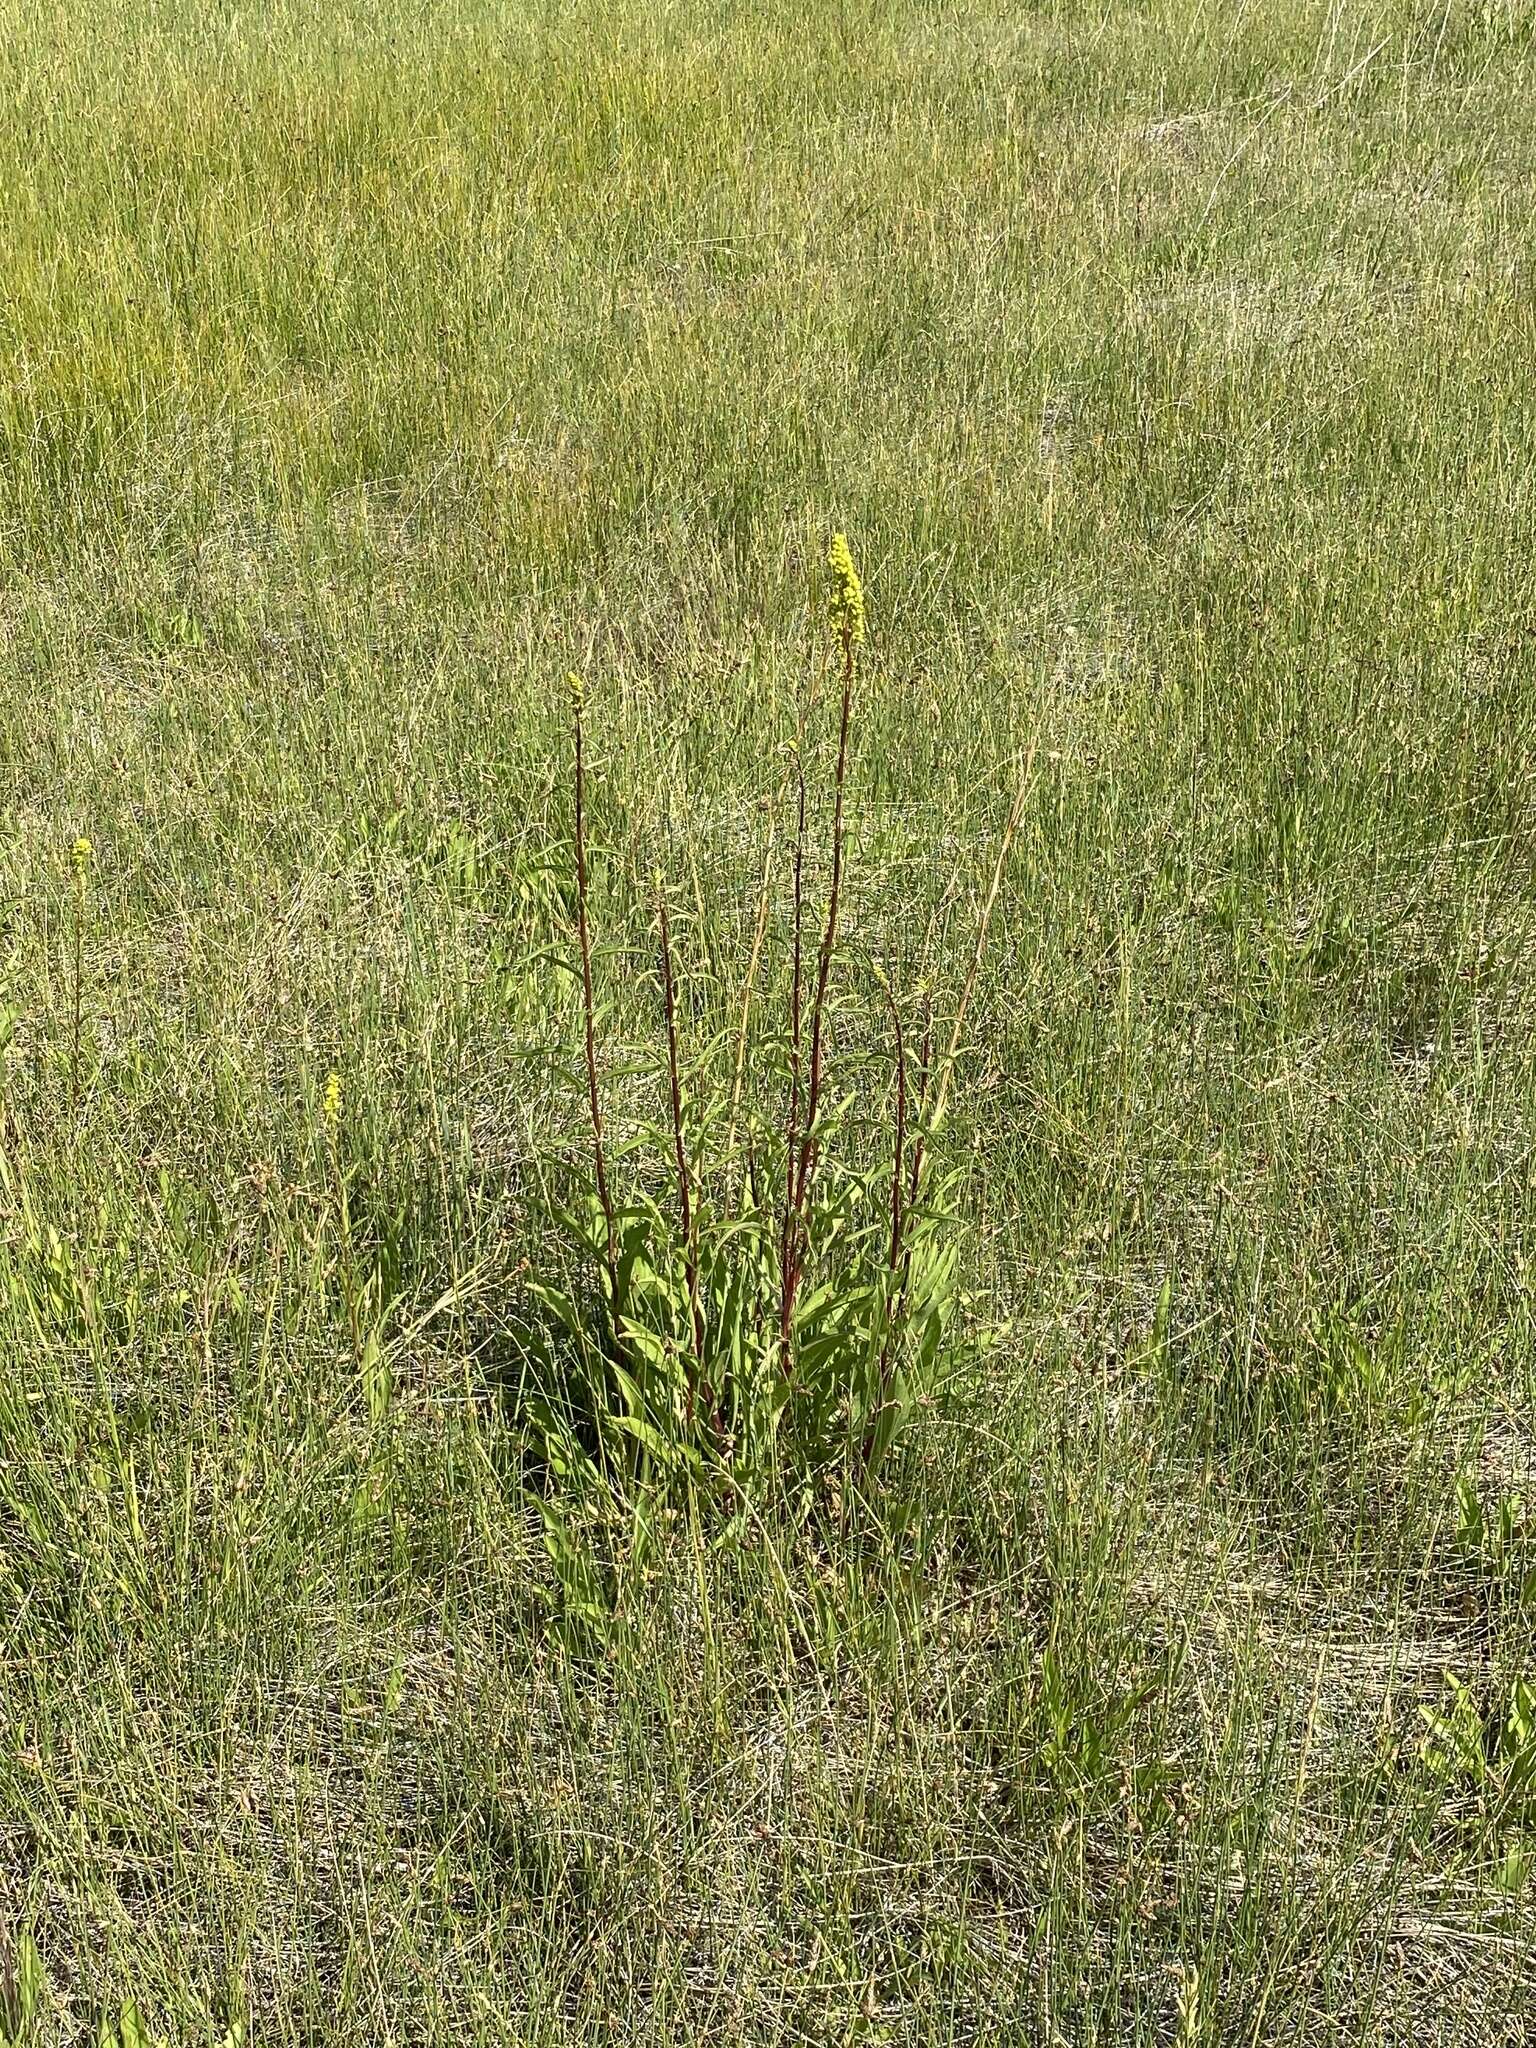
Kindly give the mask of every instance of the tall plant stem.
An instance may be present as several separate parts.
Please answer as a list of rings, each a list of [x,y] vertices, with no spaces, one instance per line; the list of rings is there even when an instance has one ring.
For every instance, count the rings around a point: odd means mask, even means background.
[[[793,1182],[790,1206],[790,1260],[784,1286],[783,1320],[786,1344],[806,1249],[808,1203],[816,1163],[817,1125],[823,1079],[827,998],[837,936],[844,850],[846,776],[855,662],[855,630],[851,617],[842,621],[843,676],[835,773],[831,879],[811,1013],[811,1037],[804,1119],[800,1133],[798,1159],[792,1167]]]
[[[889,1266],[894,1272],[901,1250],[904,1220],[903,1207],[907,1110],[907,1066],[905,1042],[900,1010],[891,989],[886,984],[885,991],[892,1017],[896,1055],[896,1091],[893,1163],[891,1191],[891,1224]]]

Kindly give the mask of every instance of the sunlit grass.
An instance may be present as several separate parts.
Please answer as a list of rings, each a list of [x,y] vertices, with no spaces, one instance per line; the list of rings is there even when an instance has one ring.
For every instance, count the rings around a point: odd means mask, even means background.
[[[1518,2039],[1532,1995],[1532,982],[1532,24],[1516,0],[1271,5],[578,5],[96,10],[4,0],[0,42],[0,1027],[0,2026],[42,2040],[153,2040],[830,2041]],[[543,1198],[590,1159],[565,674],[587,678],[592,961],[604,1130],[629,1179],[667,1189],[671,1157],[622,1151],[667,1117],[654,874],[664,872],[687,1097],[729,1101],[746,989],[763,1072],[788,998],[790,755],[806,706],[813,930],[825,905],[837,718],[818,565],[842,528],[868,590],[827,1083],[873,1163],[891,1126],[885,981],[952,1022],[1026,749],[1036,765],[970,999],[939,1160],[959,1208],[967,1372],[915,1415],[902,1443],[901,1514],[855,1523],[844,1500],[738,1542],[683,1496],[642,1546],[611,1502],[550,1531],[519,1378],[532,1284],[569,1281]],[[589,1610],[574,1616],[570,1556],[597,1560]]]

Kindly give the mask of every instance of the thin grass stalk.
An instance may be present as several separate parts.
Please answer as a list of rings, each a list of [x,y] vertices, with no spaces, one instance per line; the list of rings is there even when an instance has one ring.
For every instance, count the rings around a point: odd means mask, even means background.
[[[83,909],[77,897],[74,920],[71,1063],[71,1118],[77,1118],[79,1113],[82,1028],[83,923]]]
[[[892,1271],[897,1277],[894,1297],[883,1341],[878,1375],[882,1408],[889,1391],[893,1348],[904,1322],[910,1285],[912,1259],[911,1224],[919,1197],[922,1160],[923,1133],[920,1129],[912,1151],[912,1163],[899,1234],[893,1229]],[[931,996],[926,996],[924,1008],[924,1032],[919,1054],[917,1098],[920,1104],[926,1099],[932,1067],[933,1019]],[[866,1438],[864,1457],[867,1465],[872,1449],[873,1424]]]
[[[910,1218],[918,1205],[928,1134],[942,1122],[962,1040],[966,1016],[976,984],[1004,874],[1018,832],[1031,783],[1036,744],[1032,743],[1022,765],[1019,782],[999,845],[951,1035],[939,1072],[937,1095],[930,1113],[928,1099],[932,1077],[932,1010],[927,1009],[920,1063],[921,1124],[913,1147],[903,1232],[909,1240],[892,1253],[892,1267],[900,1266],[895,1298],[883,1340],[877,1376],[879,1398],[865,1434],[862,1458],[867,1469],[873,1454],[876,1423],[889,1397],[894,1347],[905,1319],[911,1272]],[[892,1246],[898,1246],[898,1235],[893,1225]]]
[[[932,1071],[934,1018],[931,990],[924,990],[924,1030],[919,1052],[916,1096],[920,1106],[926,1103]],[[922,1133],[920,1129],[913,1149],[912,1166],[906,1206],[908,1218],[912,1214],[918,1198],[921,1163]]]
[[[356,1281],[347,1180],[342,1166],[340,1132],[344,1090],[339,1072],[332,1070],[328,1077],[322,1104],[322,1121],[332,1185],[332,1194],[346,1308],[355,1368],[361,1376],[364,1352],[361,1330],[359,1293]]]
[[[787,1375],[791,1369],[789,1349],[793,1302],[791,1279],[794,1263],[796,1169],[801,1101],[802,1029],[803,882],[806,816],[806,788],[803,745],[797,740],[795,751],[797,805],[792,894],[792,944],[790,1010],[790,1081],[786,1133],[785,1193],[780,1242],[780,1324],[781,1368]]]
[[[676,1017],[676,993],[666,886],[658,875],[657,888],[662,974],[667,1041],[671,1116],[686,1278],[689,1294],[696,1371],[688,1391],[689,1423],[693,1422],[695,1388],[709,1401],[705,1378],[704,1335],[698,1272],[696,1223],[686,1151]]]
[[[877,977],[891,1012],[896,1048],[896,1105],[890,1201],[891,1223],[888,1256],[888,1271],[893,1287],[876,1375],[878,1398],[867,1425],[862,1454],[866,1468],[872,1456],[875,1430],[888,1395],[892,1349],[905,1294],[905,1275],[901,1272],[903,1240],[906,1220],[904,1209],[908,1091],[906,1045],[900,1010],[888,981],[877,972]]]
[[[593,1138],[595,1180],[606,1227],[606,1260],[610,1291],[610,1304],[616,1338],[620,1313],[616,1221],[607,1172],[603,1124],[597,1076],[595,1010],[589,919],[589,899],[585,811],[584,708],[585,685],[573,672],[568,679],[573,695],[575,851],[577,875],[577,921],[582,974],[584,1033],[589,1112]]]
[[[744,985],[735,1051],[725,1153],[730,1179],[727,1213],[734,1209],[738,1182],[733,1166],[741,1100],[744,1084],[752,1004],[765,938],[771,899],[771,877],[778,825],[778,801],[783,798],[782,784],[770,814],[761,876],[754,933]]]
[[[83,942],[86,917],[89,872],[92,850],[90,840],[82,835],[75,840],[71,852],[73,879],[72,1020],[70,1078],[71,1119],[78,1118],[81,1093],[82,1018],[83,1014]]]
[[[977,980],[1001,886],[1032,783],[1037,742],[1032,742],[1022,763],[1018,785],[1002,835],[978,925],[968,970],[945,1054],[939,1066],[937,1095],[930,1110],[927,1100],[928,1084],[925,1080],[921,1128],[913,1152],[912,1201],[916,1199],[926,1152],[927,1136],[942,1123],[961,1046],[966,1018]]]

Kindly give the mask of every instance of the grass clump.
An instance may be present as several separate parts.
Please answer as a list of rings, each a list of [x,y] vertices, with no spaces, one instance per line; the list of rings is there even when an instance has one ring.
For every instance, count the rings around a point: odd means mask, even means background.
[[[1536,1675],[1536,938],[1530,249],[1536,59],[1525,0],[1284,0],[1233,11],[1180,0],[864,0],[841,9],[757,0],[344,0],[247,8],[0,0],[0,1537],[0,2030],[43,2048],[149,2043],[830,2044],[1514,2048],[1536,2008],[1530,1687]],[[570,704],[547,686],[574,661],[588,678],[576,828]],[[858,552],[826,561],[830,507]]]

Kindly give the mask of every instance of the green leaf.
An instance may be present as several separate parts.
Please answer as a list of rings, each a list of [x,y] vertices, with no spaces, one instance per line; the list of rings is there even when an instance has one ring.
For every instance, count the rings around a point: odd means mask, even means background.
[[[642,1445],[663,1467],[672,1468],[680,1462],[681,1454],[679,1445],[666,1437],[648,1420],[642,1415],[627,1413],[611,1417],[613,1425]]]
[[[376,1427],[382,1424],[388,1413],[392,1391],[392,1369],[378,1333],[375,1329],[369,1333],[365,1341],[361,1363],[361,1378],[370,1421]]]

